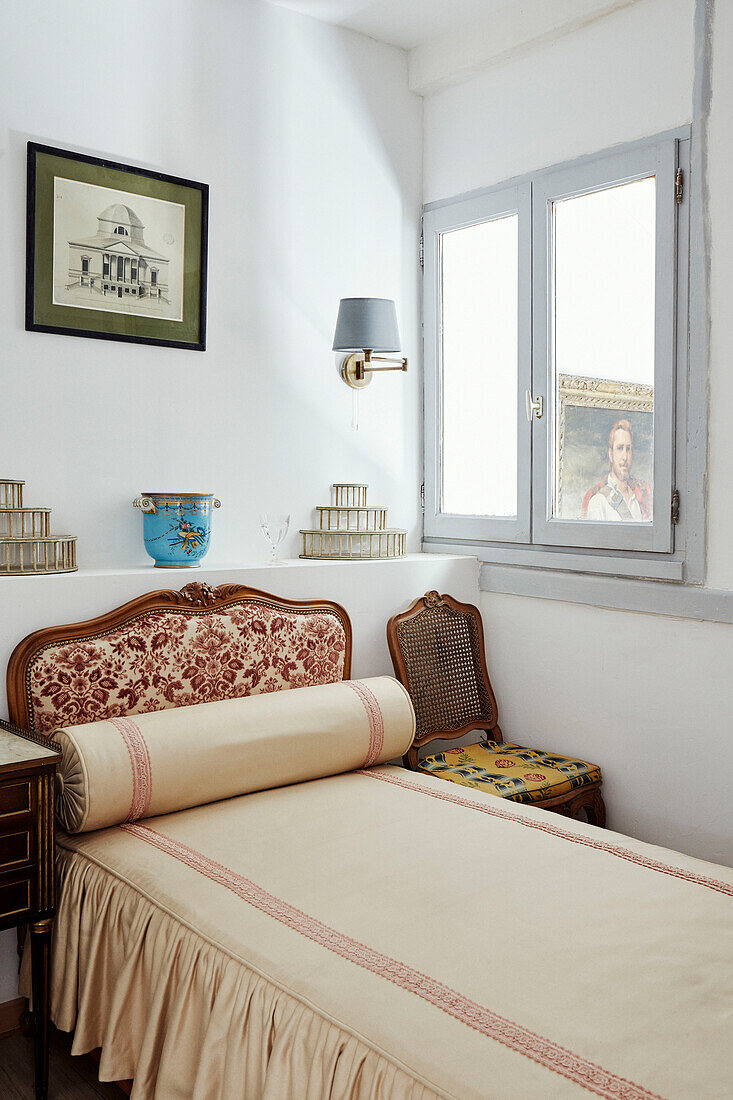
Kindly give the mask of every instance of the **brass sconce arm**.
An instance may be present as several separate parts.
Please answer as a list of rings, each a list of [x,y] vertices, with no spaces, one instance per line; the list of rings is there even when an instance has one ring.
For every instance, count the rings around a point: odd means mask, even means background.
[[[363,360],[359,357],[356,369],[357,379],[362,379],[366,373],[378,371],[400,370],[407,371],[408,362],[407,357],[394,358],[385,356],[375,355],[370,350],[365,349]],[[368,365],[375,361],[388,363],[399,364],[395,366],[376,367]]]
[[[371,381],[370,374],[380,371],[408,371],[408,357],[397,358],[372,354],[372,350],[366,349],[362,352],[350,354],[342,365],[341,372],[344,381],[353,388],[363,388]],[[374,362],[396,364],[389,366],[372,366]]]

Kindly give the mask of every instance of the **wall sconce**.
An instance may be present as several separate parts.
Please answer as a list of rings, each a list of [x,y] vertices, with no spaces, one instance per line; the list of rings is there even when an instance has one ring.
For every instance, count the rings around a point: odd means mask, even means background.
[[[372,374],[377,371],[398,370],[407,371],[408,362],[407,357],[393,358],[378,353],[392,353],[401,351],[401,346],[394,300],[378,298],[341,298],[333,346],[334,352],[350,352],[341,367],[341,376],[344,382],[354,389],[362,389],[370,383]],[[393,363],[397,366],[373,366],[374,362]]]

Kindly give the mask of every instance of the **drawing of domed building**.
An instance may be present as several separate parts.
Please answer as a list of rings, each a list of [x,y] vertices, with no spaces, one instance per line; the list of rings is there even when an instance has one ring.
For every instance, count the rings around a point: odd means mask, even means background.
[[[69,269],[66,290],[85,286],[102,297],[129,298],[147,298],[168,302],[168,271],[169,259],[148,246],[143,237],[144,225],[129,205],[114,203],[103,210],[98,216],[98,228],[96,236],[85,239],[69,239]]]

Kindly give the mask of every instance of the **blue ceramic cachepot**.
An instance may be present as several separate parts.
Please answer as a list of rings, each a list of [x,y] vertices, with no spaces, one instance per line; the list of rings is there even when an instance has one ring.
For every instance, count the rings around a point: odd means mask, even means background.
[[[221,502],[211,494],[148,492],[133,500],[133,506],[140,508],[143,513],[143,531],[146,550],[154,560],[155,567],[166,568],[197,568],[209,548],[212,510],[221,506]]]

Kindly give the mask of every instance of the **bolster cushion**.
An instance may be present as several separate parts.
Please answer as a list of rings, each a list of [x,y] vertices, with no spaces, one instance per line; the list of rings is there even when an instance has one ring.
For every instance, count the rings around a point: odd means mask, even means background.
[[[63,759],[58,770],[57,815],[62,828],[71,833],[89,831],[256,791],[372,766],[402,755],[411,745],[415,730],[414,710],[405,690],[392,677],[378,677],[219,701],[62,728],[53,735],[63,748]]]

